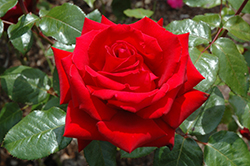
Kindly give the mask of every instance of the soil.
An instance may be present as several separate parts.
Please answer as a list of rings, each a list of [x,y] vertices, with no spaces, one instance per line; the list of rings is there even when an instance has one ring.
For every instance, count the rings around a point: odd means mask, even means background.
[[[77,146],[76,141],[72,141],[72,143],[66,148],[55,154],[49,156],[42,159],[31,161],[20,160],[10,155],[7,150],[1,147],[0,150],[0,166],[83,166],[88,165],[84,157],[83,152],[77,152]],[[132,4],[132,8],[137,8],[141,7],[147,9],[154,10],[154,14],[152,18],[156,20],[163,18],[164,20],[164,26],[174,20],[181,20],[187,18],[192,18],[196,15],[207,13],[218,13],[221,8],[217,7],[211,9],[195,8],[191,8],[185,5],[179,9],[172,9],[166,2],[166,0],[131,0]],[[43,51],[48,49],[49,45],[44,42],[40,40],[36,40],[33,44],[32,48],[27,55],[28,59],[25,63],[29,66],[40,69],[46,73],[51,76],[50,69],[47,61],[44,55],[46,53]],[[0,40],[0,74],[6,69],[10,67],[21,65],[20,58],[26,60],[23,56],[18,54],[18,52],[9,44],[5,33]],[[141,158],[134,159],[126,158],[120,159],[120,155],[117,151],[117,166],[153,166],[153,153]],[[106,17],[113,21],[116,21],[116,16],[112,13],[111,2],[113,0],[96,0],[95,7],[101,11],[104,11]],[[48,0],[46,1],[52,5],[52,7],[60,5],[66,2],[71,2],[78,6],[87,14],[93,10],[82,0]],[[8,97],[3,91],[0,86],[0,111],[6,101],[7,103],[11,101]],[[129,18],[119,23],[130,23],[137,20],[133,18]],[[24,112],[24,116],[30,110],[26,109]],[[40,2],[47,2],[44,0],[40,0]],[[105,2],[103,6],[101,2]],[[50,62],[53,62],[52,58]]]

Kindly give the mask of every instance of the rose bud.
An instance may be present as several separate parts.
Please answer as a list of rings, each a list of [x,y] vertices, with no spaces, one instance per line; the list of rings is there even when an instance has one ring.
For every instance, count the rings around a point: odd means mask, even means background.
[[[183,5],[183,0],[167,0],[168,5],[172,6],[170,7],[176,9],[178,8],[181,8]]]
[[[249,129],[244,127],[244,128],[239,130],[239,131],[241,135],[249,140],[250,140],[250,133]]]
[[[20,6],[19,2],[15,5],[17,6],[15,6],[11,9],[2,17],[0,18],[3,20],[16,24],[18,22],[18,18],[22,15],[24,14]],[[28,11],[28,12],[32,12],[33,5],[34,1],[32,0],[24,0],[24,4],[26,7]],[[5,24],[5,29],[7,29],[9,25],[7,24]]]
[[[139,147],[149,147],[147,146],[159,147],[167,145],[172,148],[174,144],[175,131],[181,123],[207,100],[208,96],[206,93],[193,89],[204,78],[195,67],[190,58],[188,50],[188,44],[189,34],[176,35],[165,30],[162,26],[162,19],[157,23],[146,17],[137,22],[128,25],[124,24],[116,24],[110,21],[103,16],[101,23],[96,22],[85,18],[81,36],[76,39],[76,45],[73,52],[64,51],[56,48],[52,48],[54,53],[55,61],[59,76],[60,86],[60,104],[68,103],[64,136],[69,137],[77,138],[78,142],[79,152],[93,140],[98,140],[107,141],[125,151],[130,152]]]

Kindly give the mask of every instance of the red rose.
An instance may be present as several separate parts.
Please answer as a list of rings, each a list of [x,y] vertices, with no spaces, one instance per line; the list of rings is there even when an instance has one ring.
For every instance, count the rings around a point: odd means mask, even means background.
[[[250,132],[248,128],[242,128],[244,129],[240,129],[239,131],[241,135],[249,140],[250,140]]]
[[[167,31],[161,26],[162,20],[157,23],[147,17],[137,22],[129,25],[121,24],[116,25],[103,17],[101,23],[94,22],[86,18],[84,24],[81,36],[76,39],[76,46],[73,53],[53,48],[56,66],[59,74],[61,97],[61,103],[68,103],[64,136],[78,138],[79,150],[81,150],[92,140],[100,140],[107,141],[128,152],[130,152],[139,147],[152,146],[160,147],[166,145],[172,147],[174,143],[175,129],[208,98],[207,94],[192,88],[204,78],[196,69],[190,59],[188,51],[188,38],[189,34],[175,35]]]
[[[15,6],[6,13],[1,19],[7,21],[8,21],[15,24],[16,23],[18,22],[18,18],[22,15],[24,14],[18,2],[16,6]],[[33,2],[33,0],[25,0],[24,3],[24,4],[29,12],[32,12]],[[5,26],[6,28],[10,25],[5,24],[7,25]]]

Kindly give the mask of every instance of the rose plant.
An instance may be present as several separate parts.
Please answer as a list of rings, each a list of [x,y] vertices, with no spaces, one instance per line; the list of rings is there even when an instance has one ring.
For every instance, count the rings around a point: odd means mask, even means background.
[[[10,98],[0,102],[2,107],[0,114],[0,143],[13,156],[21,159],[30,160],[42,158],[65,148],[72,142],[72,138],[76,138],[79,151],[83,150],[85,158],[89,165],[116,165],[118,156],[125,158],[137,158],[153,153],[153,165],[190,165],[194,166],[235,165],[248,166],[250,161],[250,155],[246,135],[250,126],[249,109],[250,103],[249,92],[250,26],[241,16],[250,13],[250,2],[246,0],[201,1],[191,0],[182,1],[191,7],[211,8],[220,5],[220,13],[198,15],[193,18],[170,22],[166,27],[162,18],[158,21],[143,16],[142,9],[127,10],[130,6],[129,1],[113,0],[111,6],[119,24],[112,22],[96,9],[86,15],[78,6],[68,3],[52,8],[41,7],[38,15],[28,11],[27,7],[22,0],[0,1],[0,35],[3,42],[8,44],[8,48],[16,48],[16,57],[22,65],[12,66],[1,62],[0,70],[1,86],[4,92],[0,93]],[[42,51],[48,65],[45,71],[32,67],[31,60],[34,56],[30,50],[35,46]],[[17,23],[6,18],[7,13],[19,2],[21,9],[25,14],[20,14]],[[122,24],[127,16],[142,18],[130,24]],[[90,7],[94,7],[94,1],[86,1]]]

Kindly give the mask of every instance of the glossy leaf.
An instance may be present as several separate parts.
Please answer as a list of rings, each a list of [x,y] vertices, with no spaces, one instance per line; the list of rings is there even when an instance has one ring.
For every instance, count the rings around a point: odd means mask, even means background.
[[[66,147],[70,142],[72,138],[63,137],[65,120],[66,113],[58,108],[54,107],[47,111],[34,111],[28,115],[8,132],[5,138],[3,145],[8,151],[12,155],[21,159],[25,159],[29,160],[41,158],[47,156],[52,153],[54,153]]]
[[[97,22],[101,22],[101,20],[102,16],[100,12],[96,9],[97,10],[95,10],[90,13],[86,15],[86,17],[92,20]]]
[[[58,6],[49,11],[46,15],[42,17],[39,23],[39,25],[43,33],[48,36],[51,36],[60,42],[66,44],[71,44],[75,43],[75,38],[80,36],[85,16],[84,12],[78,7],[72,4],[68,3],[64,3],[62,6]]]
[[[174,21],[169,24],[168,25],[166,28],[167,30],[173,32],[171,33],[177,34],[190,33],[189,40],[189,46],[196,46],[202,44],[208,44],[211,40],[211,31],[209,26],[205,23],[201,22],[197,23],[197,22],[190,19],[184,19],[186,20],[178,21]]]
[[[235,11],[231,8],[227,7],[224,7],[221,11],[221,17],[230,16],[235,15]]]
[[[197,7],[210,8],[214,7],[221,4],[221,0],[183,0],[184,3],[189,6],[193,7]],[[223,5],[225,2],[225,0],[223,0]]]
[[[92,9],[94,6],[93,7],[95,0],[84,0]]]
[[[20,17],[17,24],[13,25],[11,29],[7,31],[9,32],[8,33],[10,40],[12,40],[22,36],[22,35],[26,33],[31,29],[35,22],[39,20],[39,17],[33,14],[28,14],[26,15],[22,15],[24,16]]]
[[[1,84],[3,89],[13,101],[29,104],[36,104],[41,102],[45,100],[48,96],[47,90],[51,89],[50,88],[50,81],[47,75],[43,72],[38,69],[31,68],[26,66],[17,66],[19,67],[14,67],[6,70],[2,76],[0,76],[1,80]]]
[[[45,105],[43,106],[42,110],[48,110],[53,107],[57,107],[63,110],[66,110],[67,106],[67,104],[64,104],[60,105],[60,98],[58,97],[52,97],[51,99],[47,101]]]
[[[212,135],[209,140],[205,147],[204,152],[204,160],[206,165],[211,166],[219,165],[220,166],[248,166],[250,162],[250,152],[249,152],[246,144],[245,143],[236,133],[232,132],[225,131],[221,131]]]
[[[53,88],[55,92],[55,94],[56,92],[59,97],[60,95],[60,91],[59,78],[57,69],[55,67],[53,74]]]
[[[201,21],[205,22],[206,23],[212,28],[219,27],[221,22],[221,19],[219,14],[208,14],[210,13],[203,15],[196,15],[193,19],[193,20],[198,22]]]
[[[225,106],[224,99],[222,94],[216,86],[210,93],[210,96],[206,103],[205,103],[185,120],[181,125],[180,128],[184,131],[182,132],[190,134],[195,135],[205,135],[211,133],[219,124],[223,116],[225,110]]]
[[[67,45],[59,42],[55,42],[53,46],[53,47],[63,50],[71,52],[73,52],[73,51],[75,47],[75,45],[74,44],[70,45]],[[54,54],[51,48],[50,47],[46,53],[46,56],[54,56]]]
[[[168,147],[162,147],[156,150],[156,152],[154,158],[154,166],[161,166],[165,165],[170,166],[201,166],[202,164],[203,159],[203,155],[202,151],[198,145],[193,139],[189,138],[185,138],[179,135],[176,135],[174,148],[170,151]]]
[[[1,19],[0,20],[0,39],[1,37],[4,29],[4,25]]]
[[[243,57],[239,52],[236,46],[233,41],[227,38],[219,38],[212,46],[212,53],[215,55],[219,57],[219,75],[222,81],[226,83],[230,88],[231,90],[237,94],[244,96],[246,96],[247,91],[248,87],[247,81],[248,77],[248,70],[246,62]]]
[[[145,156],[149,154],[155,150],[157,148],[155,147],[140,147],[142,148],[138,148],[133,151],[130,153],[128,153],[122,150],[120,150],[121,156],[121,158],[137,158]]]
[[[202,91],[206,91],[210,89],[214,83],[216,81],[219,68],[219,64],[218,57],[214,55],[206,53],[201,54],[201,53],[197,48],[193,47],[189,49],[189,52],[191,59],[198,71],[206,78],[200,82],[196,87],[198,89]]]
[[[153,15],[153,11],[144,9],[142,8],[137,8],[135,9],[128,9],[124,10],[124,14],[129,17],[134,17],[140,19],[146,17],[151,17]]]
[[[239,96],[237,96],[233,95],[235,96],[230,96],[229,101],[229,102],[233,108],[241,124],[242,125],[247,128],[250,128],[250,101],[244,99]]]
[[[85,148],[84,149],[84,154],[87,161],[89,165],[94,166],[116,166],[116,147],[110,143],[109,142],[99,141],[93,141]]]
[[[30,50],[33,43],[33,38],[34,38],[33,34],[31,30],[28,30],[28,31],[20,36],[20,37],[10,40],[14,47],[24,55]],[[12,28],[16,25],[12,24],[14,25],[10,25],[8,29],[8,36],[10,36],[10,32],[12,31]]]
[[[250,41],[250,25],[239,16],[234,16],[232,17],[226,21],[226,23],[222,26],[226,29],[233,35],[240,39],[247,41]]]
[[[238,10],[241,5],[242,4],[244,0],[228,0],[228,1],[232,6],[235,10]],[[242,13],[250,13],[250,2],[249,0],[244,8],[243,7]]]
[[[10,129],[22,119],[22,112],[18,105],[19,104],[13,103],[6,103],[2,109],[1,108],[0,115],[0,145],[1,143],[2,142],[5,135]]]
[[[0,17],[3,17],[8,10],[12,8],[17,4],[18,0],[0,0]]]

